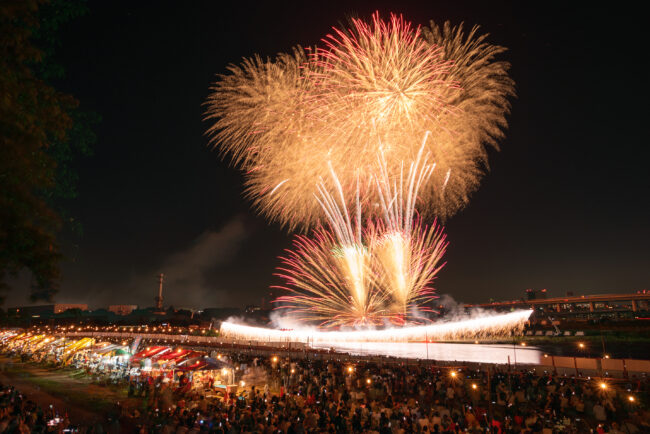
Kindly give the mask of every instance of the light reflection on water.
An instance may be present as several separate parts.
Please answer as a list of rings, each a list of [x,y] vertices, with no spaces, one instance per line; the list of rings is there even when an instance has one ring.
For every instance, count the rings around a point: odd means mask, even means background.
[[[315,343],[312,347],[324,349],[334,348],[338,351],[356,355],[374,355],[391,356],[401,358],[426,359],[443,361],[476,362],[504,364],[506,363],[539,364],[543,353],[535,347],[526,347],[498,344],[421,343],[381,343],[359,342],[334,342],[332,343]]]

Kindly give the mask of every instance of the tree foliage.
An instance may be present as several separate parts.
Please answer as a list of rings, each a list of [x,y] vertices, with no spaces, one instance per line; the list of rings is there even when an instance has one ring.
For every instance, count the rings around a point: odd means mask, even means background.
[[[55,204],[57,198],[73,197],[75,177],[69,165],[73,155],[80,151],[86,153],[93,138],[87,127],[88,123],[78,122],[84,115],[78,109],[78,100],[57,90],[50,84],[51,80],[62,75],[63,70],[52,61],[52,54],[56,45],[54,33],[64,20],[74,17],[76,12],[62,12],[56,3],[48,4],[38,0],[9,0],[0,3],[0,290],[9,290],[8,277],[17,275],[21,270],[31,271],[32,279],[30,298],[34,301],[51,299],[58,289],[60,276],[59,262],[62,257],[57,236],[64,222]]]

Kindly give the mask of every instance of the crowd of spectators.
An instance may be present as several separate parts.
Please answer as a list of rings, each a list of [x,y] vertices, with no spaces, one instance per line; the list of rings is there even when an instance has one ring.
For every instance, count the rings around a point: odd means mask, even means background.
[[[249,387],[242,393],[229,395],[226,400],[211,401],[200,395],[189,395],[169,406],[169,400],[161,401],[154,387],[148,411],[125,414],[124,419],[128,425],[155,432],[292,433],[316,432],[419,433],[493,432],[504,433],[600,432],[621,433],[647,432],[650,428],[650,419],[643,407],[648,385],[645,379],[618,382],[559,376],[546,373],[542,375],[526,370],[513,371],[492,367],[486,370],[440,369],[432,365],[380,365],[362,362],[352,365],[330,361],[271,359],[252,359],[241,356],[234,359],[248,369],[258,369],[262,374],[264,387]]]
[[[18,391],[13,386],[0,384],[0,433],[18,433],[22,434],[35,433],[56,432],[70,426],[70,422],[66,414],[59,415],[53,406],[44,409]]]
[[[229,357],[247,380],[247,385],[218,398],[172,386],[164,381],[149,382],[142,393],[141,406],[119,408],[105,429],[115,432],[155,432],[170,433],[205,432],[228,433],[447,433],[470,432],[521,433],[590,432],[628,433],[650,432],[650,415],[644,408],[649,385],[645,378],[624,380],[581,378],[491,366],[483,369],[439,368],[432,364],[380,364],[362,361],[352,364],[330,360],[292,360],[280,357],[256,357],[234,353]],[[33,432],[20,430],[25,425],[30,428],[41,426],[49,417],[11,388],[3,388],[0,432]],[[101,432],[102,428],[94,427],[89,432]]]

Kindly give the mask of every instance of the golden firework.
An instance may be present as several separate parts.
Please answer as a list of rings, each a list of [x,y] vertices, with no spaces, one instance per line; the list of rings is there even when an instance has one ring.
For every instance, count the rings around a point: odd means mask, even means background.
[[[508,76],[509,63],[495,59],[506,49],[488,43],[475,26],[466,34],[462,26],[452,27],[448,22],[444,26],[414,27],[400,16],[393,15],[386,22],[375,13],[370,23],[355,18],[347,30],[336,29],[324,39],[321,47],[307,50],[297,47],[292,54],[280,54],[273,60],[258,58],[247,59],[239,66],[231,66],[229,74],[220,76],[207,102],[207,119],[215,121],[208,131],[214,144],[246,173],[247,194],[264,215],[293,229],[299,227],[306,228],[318,222],[324,214],[314,194],[317,185],[327,179],[332,166],[346,192],[359,188],[364,212],[371,212],[377,203],[373,182],[372,167],[379,151],[385,153],[389,175],[398,175],[402,162],[415,159],[420,138],[429,130],[431,136],[426,149],[437,169],[422,187],[420,211],[433,210],[438,216],[449,216],[465,204],[478,185],[486,164],[486,146],[495,146],[506,125],[505,116],[509,110],[508,98],[513,95],[513,82]]]

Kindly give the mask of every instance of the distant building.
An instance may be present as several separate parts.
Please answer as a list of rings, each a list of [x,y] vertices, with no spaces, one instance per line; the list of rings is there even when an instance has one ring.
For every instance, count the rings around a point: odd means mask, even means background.
[[[136,305],[111,305],[108,307],[108,311],[113,313],[117,315],[124,316],[131,314],[132,312],[138,308],[138,306]]]
[[[526,292],[528,301],[529,300],[535,300],[546,299],[547,290],[546,289],[536,290],[531,289],[527,289]]]
[[[14,316],[38,318],[43,315],[59,314],[71,309],[78,309],[82,311],[88,311],[88,304],[52,304],[50,305],[24,306],[9,308],[8,313]]]
[[[82,311],[87,311],[88,309],[88,305],[86,304],[55,304],[54,307],[54,313],[56,314],[64,312],[71,309],[78,309]]]

